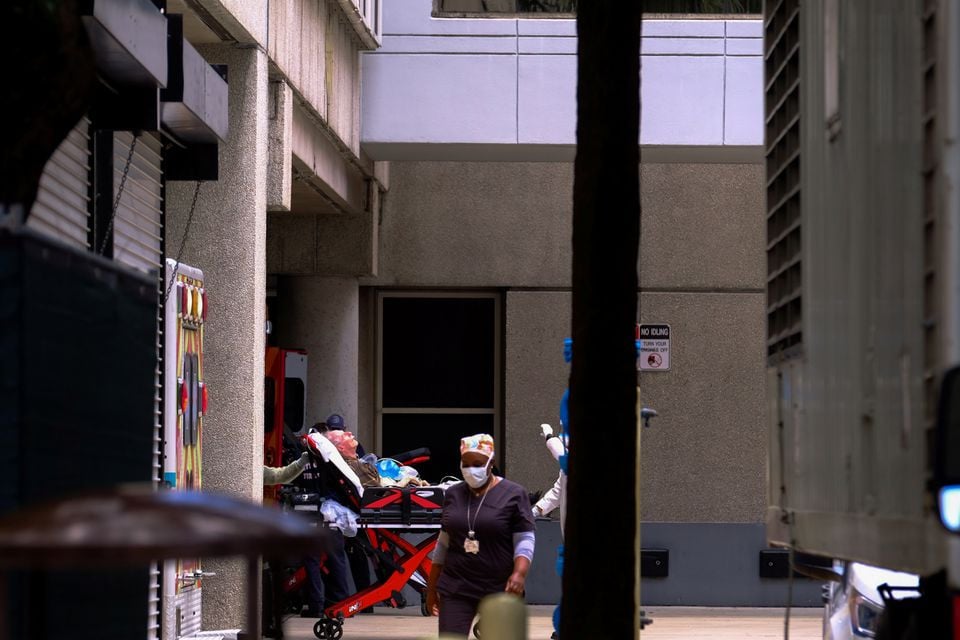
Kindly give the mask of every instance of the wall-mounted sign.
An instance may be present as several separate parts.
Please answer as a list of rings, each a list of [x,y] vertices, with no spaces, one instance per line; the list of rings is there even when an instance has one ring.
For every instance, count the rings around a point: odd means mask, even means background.
[[[641,324],[639,330],[639,338],[641,342],[641,350],[637,368],[642,371],[666,371],[670,369],[671,327],[667,324]]]

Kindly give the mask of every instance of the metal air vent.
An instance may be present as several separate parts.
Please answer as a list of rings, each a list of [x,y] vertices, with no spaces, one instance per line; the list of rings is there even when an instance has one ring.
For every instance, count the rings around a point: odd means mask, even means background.
[[[768,355],[771,359],[792,355],[799,351],[802,339],[800,163],[800,54],[799,47],[800,15],[799,0],[780,0],[766,2],[765,26],[765,101],[767,236],[767,279]]]

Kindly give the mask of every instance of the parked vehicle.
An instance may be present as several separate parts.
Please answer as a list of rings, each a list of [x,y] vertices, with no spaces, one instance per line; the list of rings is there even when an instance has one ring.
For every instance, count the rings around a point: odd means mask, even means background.
[[[825,584],[825,600],[823,626],[823,640],[850,640],[876,637],[879,621],[885,605],[879,589],[883,584],[893,587],[904,596],[907,591],[915,594],[920,581],[916,575],[888,570],[859,563],[838,561],[833,568],[841,579]]]

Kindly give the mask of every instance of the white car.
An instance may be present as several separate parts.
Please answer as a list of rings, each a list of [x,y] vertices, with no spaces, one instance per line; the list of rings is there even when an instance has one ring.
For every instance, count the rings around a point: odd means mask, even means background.
[[[884,584],[911,589],[919,588],[919,578],[915,575],[892,571],[854,562],[834,562],[834,571],[841,576],[840,581],[828,583],[825,587],[825,600],[823,630],[823,639],[828,640],[843,640],[875,637],[878,623],[883,609],[883,601],[877,588]],[[904,595],[911,596],[909,591]]]

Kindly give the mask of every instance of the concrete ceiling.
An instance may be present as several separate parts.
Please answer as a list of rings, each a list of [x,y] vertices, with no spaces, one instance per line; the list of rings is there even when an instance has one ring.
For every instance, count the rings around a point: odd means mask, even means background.
[[[198,13],[193,9],[194,3],[189,0],[168,0],[167,5],[167,14],[182,14],[184,17],[184,35],[189,42],[194,45],[208,43],[220,43],[222,40],[215,31],[205,24]]]
[[[320,192],[319,188],[303,178],[298,179],[296,171],[294,174],[291,187],[291,212],[301,214],[339,214],[344,212],[332,204],[330,198]]]

